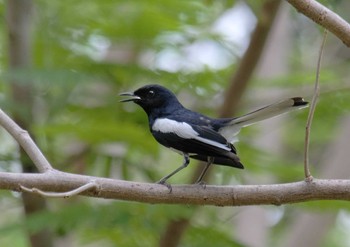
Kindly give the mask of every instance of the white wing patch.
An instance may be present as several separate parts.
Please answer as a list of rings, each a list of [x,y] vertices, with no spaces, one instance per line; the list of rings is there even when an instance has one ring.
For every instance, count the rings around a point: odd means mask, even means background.
[[[193,139],[195,139],[203,142],[210,145],[221,148],[222,149],[229,151],[232,151],[230,150],[232,149],[227,146],[221,143],[219,143],[215,141],[211,140],[201,137],[197,136],[197,137]]]
[[[208,139],[199,136],[199,133],[194,130],[190,125],[184,122],[179,122],[174,120],[162,118],[156,120],[153,125],[152,128],[153,131],[158,131],[164,133],[171,133],[175,134],[180,137],[186,139],[194,139],[210,145],[213,146],[229,151],[231,151],[230,147],[227,146],[221,143]]]
[[[198,137],[198,133],[188,124],[184,122],[178,122],[174,120],[161,118],[163,119],[157,119],[154,123],[152,127],[152,130],[157,131],[164,133],[173,133],[179,136],[180,137],[187,139],[194,139]]]

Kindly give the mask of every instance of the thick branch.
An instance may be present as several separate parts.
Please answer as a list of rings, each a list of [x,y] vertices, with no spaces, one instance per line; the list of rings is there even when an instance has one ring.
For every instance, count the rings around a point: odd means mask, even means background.
[[[318,2],[314,0],[286,0],[300,12],[311,19],[318,24],[322,26],[331,32],[341,40],[346,46],[350,47],[350,24],[348,23],[338,15],[327,8]]]
[[[20,191],[20,186],[24,186],[28,188],[35,188],[44,191],[59,192],[70,191],[90,183],[94,181],[98,186],[86,191],[82,191],[82,195],[111,199],[115,199],[151,203],[198,205],[232,206],[253,205],[261,205],[265,204],[276,205],[316,200],[350,200],[350,180],[338,180],[316,179],[309,183],[303,181],[291,183],[264,185],[206,186],[206,189],[199,185],[174,185],[171,194],[165,186],[157,184],[143,183],[133,182],[65,173],[53,171],[41,174],[8,173],[4,172],[0,172],[0,189]]]

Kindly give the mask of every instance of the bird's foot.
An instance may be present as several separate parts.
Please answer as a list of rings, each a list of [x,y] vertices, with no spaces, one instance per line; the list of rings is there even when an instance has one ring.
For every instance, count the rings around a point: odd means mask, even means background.
[[[197,182],[194,184],[199,185],[204,189],[206,189],[206,183],[204,181],[200,180],[201,181],[195,181]]]
[[[172,186],[169,184],[165,182],[167,181],[162,179],[159,181],[155,183],[160,184],[165,186],[169,189],[169,193],[173,192],[172,191]]]

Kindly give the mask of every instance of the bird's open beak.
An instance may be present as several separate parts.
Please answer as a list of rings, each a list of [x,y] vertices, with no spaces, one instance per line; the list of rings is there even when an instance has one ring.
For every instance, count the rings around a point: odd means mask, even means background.
[[[142,99],[138,96],[134,95],[134,93],[130,92],[123,92],[125,93],[120,93],[119,96],[128,96],[129,98],[121,100],[119,101],[122,102],[126,102],[139,100]]]

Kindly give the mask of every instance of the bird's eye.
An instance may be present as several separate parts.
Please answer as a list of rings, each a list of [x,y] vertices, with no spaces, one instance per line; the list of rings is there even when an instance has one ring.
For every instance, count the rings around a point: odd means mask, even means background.
[[[147,96],[150,98],[154,96],[155,94],[156,93],[152,90],[150,90],[149,92],[148,90]]]

